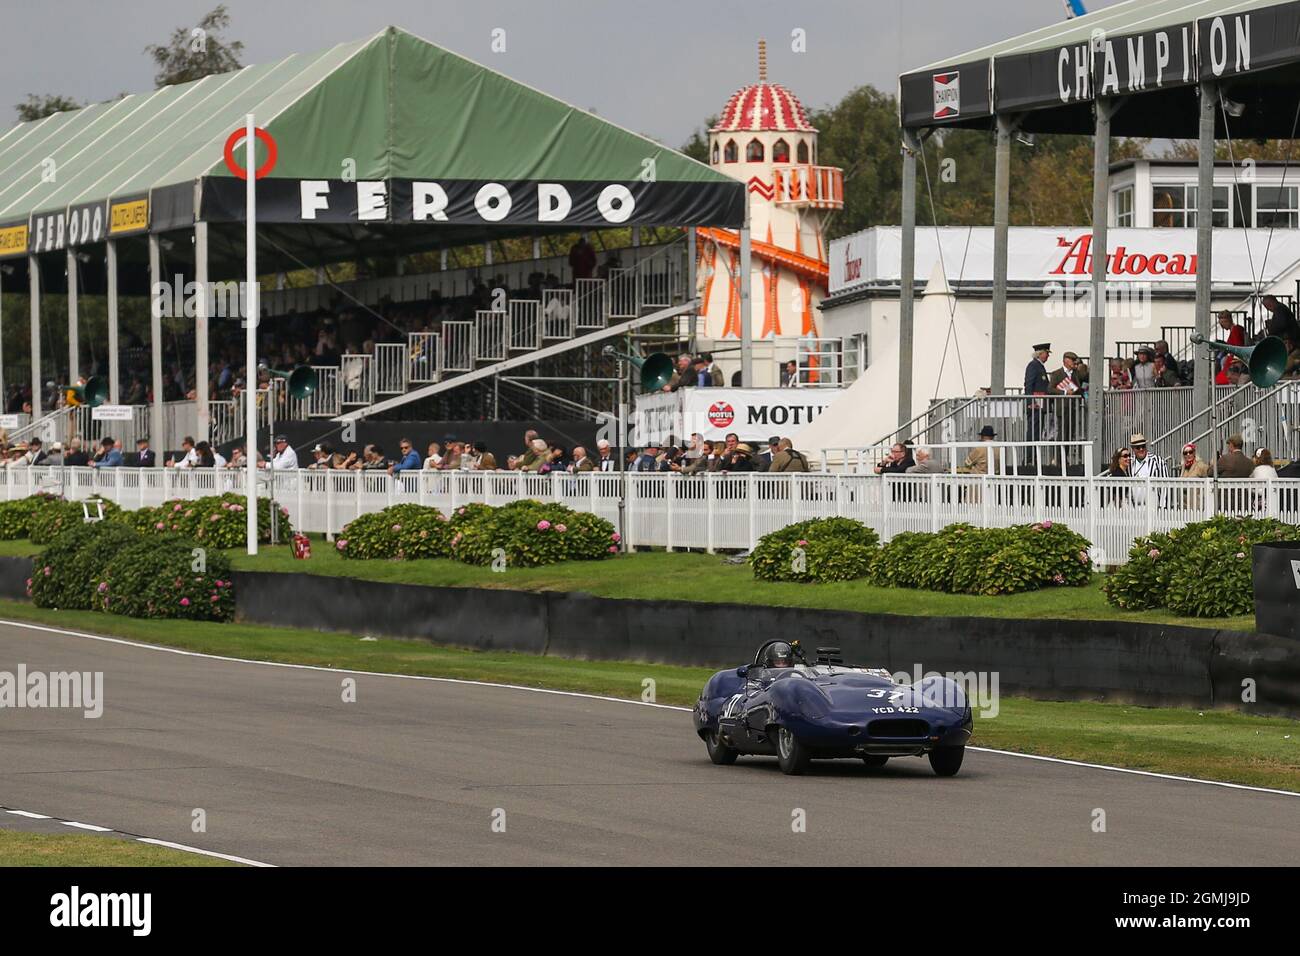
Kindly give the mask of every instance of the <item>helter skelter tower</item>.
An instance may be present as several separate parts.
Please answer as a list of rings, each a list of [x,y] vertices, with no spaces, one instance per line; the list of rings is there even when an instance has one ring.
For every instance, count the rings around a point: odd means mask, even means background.
[[[779,363],[796,356],[798,341],[818,339],[818,305],[826,295],[829,270],[824,230],[831,215],[843,206],[843,176],[840,168],[818,165],[817,133],[798,98],[785,87],[768,82],[765,41],[759,40],[759,81],[735,92],[727,102],[716,125],[709,130],[709,162],[713,167],[747,184],[752,243],[750,286],[755,385],[776,385]],[[698,232],[698,292],[701,300],[702,344],[726,359],[742,337],[739,281],[740,243],[738,231],[702,227]],[[807,360],[806,378],[817,378],[816,357]]]

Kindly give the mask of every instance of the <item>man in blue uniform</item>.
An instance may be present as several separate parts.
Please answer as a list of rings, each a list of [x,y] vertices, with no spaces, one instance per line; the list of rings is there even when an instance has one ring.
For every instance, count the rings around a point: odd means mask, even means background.
[[[1050,356],[1050,343],[1033,345],[1034,354],[1026,368],[1024,384],[1024,393],[1027,397],[1026,402],[1026,441],[1041,441],[1044,402],[1031,397],[1048,395],[1050,391],[1050,382],[1046,364]]]

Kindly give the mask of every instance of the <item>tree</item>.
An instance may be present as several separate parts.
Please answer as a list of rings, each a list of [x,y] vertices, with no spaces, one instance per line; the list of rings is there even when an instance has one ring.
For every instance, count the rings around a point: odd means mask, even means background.
[[[40,96],[29,93],[25,101],[15,105],[20,122],[28,122],[38,120],[58,112],[69,111],[80,109],[83,105],[68,97],[51,94]]]
[[[678,150],[685,155],[700,162],[707,164],[711,161],[708,152],[708,130],[718,123],[719,117],[714,115],[705,120],[704,126],[693,131],[691,137]]]
[[[204,16],[195,28],[179,27],[174,30],[167,45],[146,45],[145,52],[152,57],[159,70],[155,77],[155,83],[157,88],[193,81],[209,75],[231,72],[241,68],[240,56],[244,45],[239,41],[226,41],[220,34],[230,25],[230,17],[223,3]]]

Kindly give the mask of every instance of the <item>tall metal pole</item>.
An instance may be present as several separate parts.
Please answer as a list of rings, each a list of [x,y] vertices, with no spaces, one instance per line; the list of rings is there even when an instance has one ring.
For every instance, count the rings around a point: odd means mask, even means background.
[[[68,385],[74,385],[79,377],[79,333],[78,310],[78,281],[77,258],[73,247],[69,246],[66,252],[68,339],[69,368]]]
[[[208,243],[208,223],[200,221],[195,223],[195,281],[198,293],[196,306],[195,347],[196,439],[204,442],[209,439],[210,429],[209,379],[209,346]]]
[[[7,411],[8,405],[7,393],[5,389],[3,353],[3,281],[4,269],[9,267],[0,267],[0,403],[4,403],[4,408],[0,408],[0,411]]]
[[[251,113],[246,116],[245,139],[246,205],[246,307],[245,312],[246,348],[245,371],[245,421],[247,554],[255,556],[258,552],[257,517],[257,447],[256,443],[257,415],[256,400],[257,392],[256,330],[259,314],[256,265],[256,188],[255,126],[254,117]]]
[[[753,387],[753,336],[751,316],[752,269],[750,225],[751,221],[749,194],[746,190],[744,224],[740,232],[739,266],[737,279],[740,294],[741,348],[741,386],[745,388]]]
[[[898,378],[898,421],[900,428],[912,419],[912,394],[915,299],[914,295],[916,226],[916,157],[921,146],[916,132],[904,129],[902,146],[903,162],[901,208],[901,237]],[[901,441],[910,438],[910,433],[896,436]]]
[[[43,384],[41,376],[40,307],[41,286],[38,256],[28,255],[30,307],[30,345],[31,367],[30,373],[32,392],[31,398],[32,420],[37,421],[42,415],[41,399]]]
[[[1216,85],[1202,82],[1199,87],[1199,130],[1197,228],[1197,268],[1195,284],[1195,331],[1209,341],[1212,337],[1212,267],[1213,191],[1215,140],[1215,112],[1218,94]],[[1202,413],[1213,405],[1214,376],[1198,374],[1194,377],[1193,402],[1193,413]],[[1217,445],[1210,451],[1217,461]],[[1212,444],[1218,436],[1212,435]],[[1212,360],[1208,367],[1215,367]]]
[[[994,211],[994,229],[990,390],[993,395],[1005,395],[1007,301],[1008,283],[1009,209],[1011,144],[1014,124],[1010,117],[998,115],[995,154]]]
[[[161,299],[166,293],[161,284],[161,274],[159,237],[152,233],[148,238],[150,274],[150,308],[151,356],[153,399],[151,410],[150,440],[158,456],[165,454],[167,437],[164,433],[164,421],[163,410],[164,388],[162,365],[162,346]]]
[[[1092,223],[1092,276],[1089,360],[1091,364],[1088,409],[1089,436],[1092,442],[1094,462],[1108,460],[1104,457],[1103,414],[1105,385],[1108,379],[1105,363],[1106,329],[1106,298],[1110,142],[1111,119],[1115,110],[1115,101],[1098,98],[1095,104],[1094,173]]]
[[[108,239],[106,246],[108,363],[109,390],[109,404],[119,404],[120,394],[118,295],[117,249],[116,240]],[[155,462],[160,466],[163,462],[158,453],[160,449],[155,445]]]

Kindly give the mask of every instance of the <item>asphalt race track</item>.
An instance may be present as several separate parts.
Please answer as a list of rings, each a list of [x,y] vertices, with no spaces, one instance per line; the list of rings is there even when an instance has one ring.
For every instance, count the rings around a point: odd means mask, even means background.
[[[498,687],[369,675],[356,675],[356,703],[342,702],[342,673],[214,659],[0,624],[0,671],[104,671],[104,715],[86,720],[79,710],[0,709],[0,805],[280,865],[829,863],[833,864],[1291,865],[1300,854],[1300,798],[970,751],[959,777],[939,780],[922,759],[897,759],[878,771],[851,760],[817,764],[805,778],[784,777],[771,759],[743,758],[733,767],[713,767],[682,710]],[[195,808],[206,811],[206,833],[190,830]],[[791,832],[795,808],[806,811],[806,833]],[[1095,807],[1106,813],[1106,833],[1091,830]],[[504,810],[505,832],[493,832],[493,820]]]

